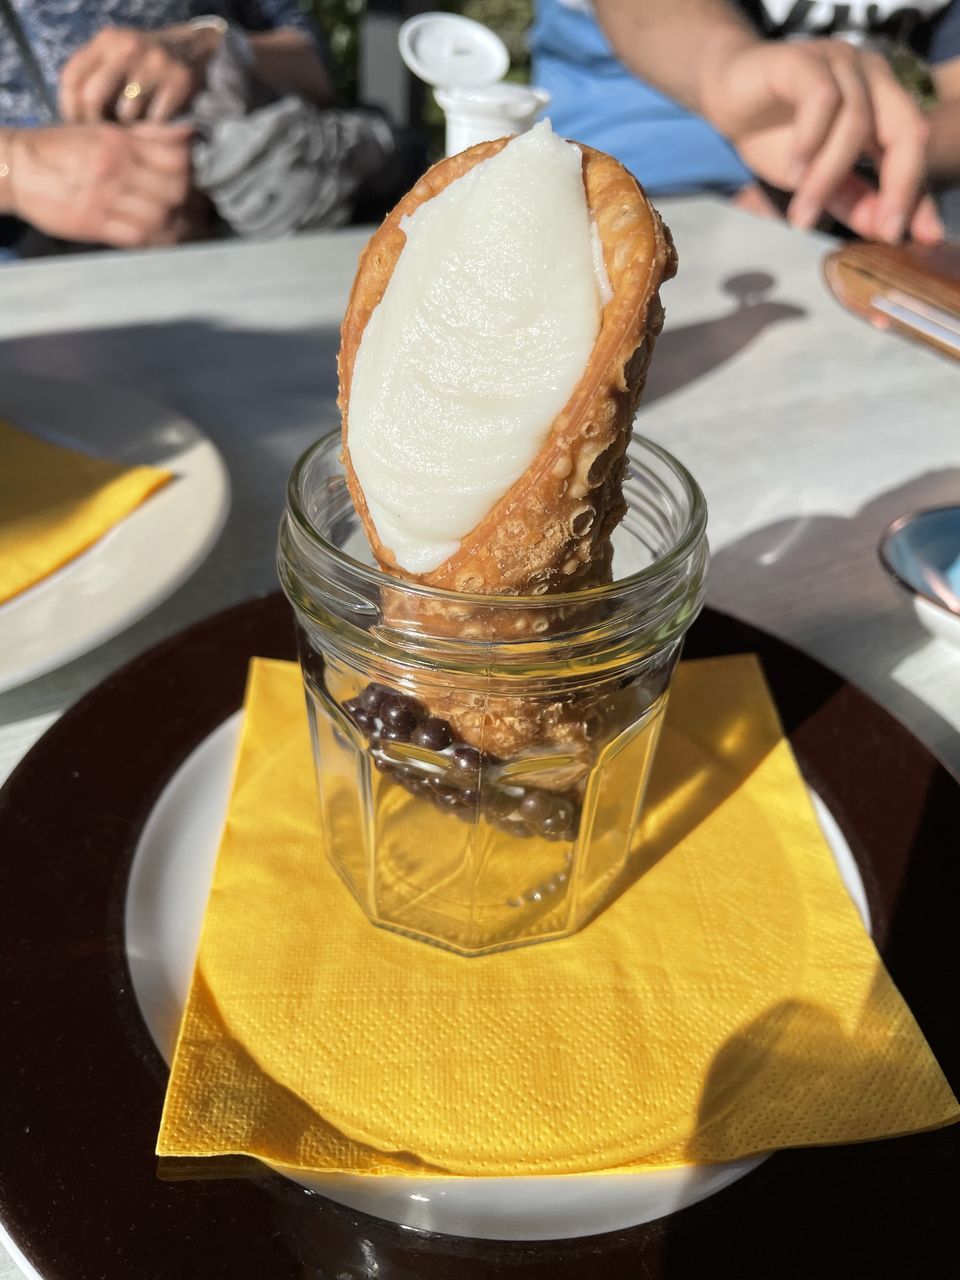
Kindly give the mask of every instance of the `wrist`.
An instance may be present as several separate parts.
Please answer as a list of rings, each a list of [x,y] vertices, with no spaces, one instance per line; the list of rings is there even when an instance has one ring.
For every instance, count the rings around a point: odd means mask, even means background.
[[[744,23],[735,22],[712,38],[701,55],[697,77],[697,99],[693,109],[721,133],[725,132],[726,104],[731,66],[739,57],[759,47],[766,42]]]
[[[198,70],[203,70],[221,44],[229,26],[223,19],[212,16],[208,18],[199,18],[164,28],[157,33],[159,37],[173,53]]]

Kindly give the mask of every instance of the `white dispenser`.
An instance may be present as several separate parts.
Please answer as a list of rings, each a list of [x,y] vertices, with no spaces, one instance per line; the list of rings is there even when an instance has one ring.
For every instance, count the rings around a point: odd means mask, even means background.
[[[407,20],[400,29],[399,44],[402,60],[415,75],[433,88],[446,120],[446,155],[451,155],[475,144],[528,130],[549,102],[549,94],[537,88],[501,82],[509,67],[509,55],[506,46],[494,32],[472,19],[448,13],[426,13]]]

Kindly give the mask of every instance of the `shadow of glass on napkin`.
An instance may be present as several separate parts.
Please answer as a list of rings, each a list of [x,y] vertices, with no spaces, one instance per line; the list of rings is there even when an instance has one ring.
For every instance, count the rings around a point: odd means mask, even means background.
[[[681,679],[671,689],[668,715],[661,733],[634,843],[615,891],[620,895],[691,834],[744,785],[781,738],[782,729],[772,703],[758,707],[734,697],[706,701],[700,695],[700,687]],[[719,677],[737,682],[731,668],[719,667]]]

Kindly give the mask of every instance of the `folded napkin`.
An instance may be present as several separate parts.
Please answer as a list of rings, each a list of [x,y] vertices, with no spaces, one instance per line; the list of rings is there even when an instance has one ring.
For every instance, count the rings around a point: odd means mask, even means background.
[[[252,665],[234,787],[192,984],[171,1075],[158,1143],[160,1156],[251,1155],[289,1169],[387,1174],[515,1175],[651,1168],[691,1161],[722,1161],[773,1148],[862,1140],[944,1125],[960,1117],[957,1101],[862,926],[823,838],[755,659],[747,656],[684,663],[677,672],[639,841],[646,870],[606,911],[575,937],[477,958],[465,958],[373,928],[324,856],[300,677],[295,665],[259,660]]]
[[[0,604],[46,577],[90,546],[171,478],[167,472],[146,466],[129,467],[53,445],[0,421]]]

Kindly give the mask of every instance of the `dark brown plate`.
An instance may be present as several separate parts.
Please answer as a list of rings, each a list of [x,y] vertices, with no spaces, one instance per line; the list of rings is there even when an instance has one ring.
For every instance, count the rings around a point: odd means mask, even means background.
[[[582,1240],[523,1245],[422,1235],[347,1210],[273,1176],[227,1181],[159,1182],[153,1150],[167,1074],[132,997],[122,931],[128,870],[143,825],[164,784],[190,751],[240,705],[250,656],[294,657],[294,638],[287,602],[274,596],[233,608],[160,645],[112,676],[59,720],[21,764],[0,795],[0,983],[0,1216],[23,1252],[47,1280],[292,1280],[299,1278],[419,1280],[522,1276],[567,1280],[710,1276],[757,1277],[945,1277],[955,1274],[960,1251],[960,1126],[897,1140],[777,1154],[746,1178],[712,1198],[653,1224]],[[960,786],[905,729],[855,689],[802,654],[745,625],[707,610],[688,637],[687,656],[758,652],[804,773],[837,818],[861,868],[882,954],[955,1089],[960,1085],[960,856]]]

